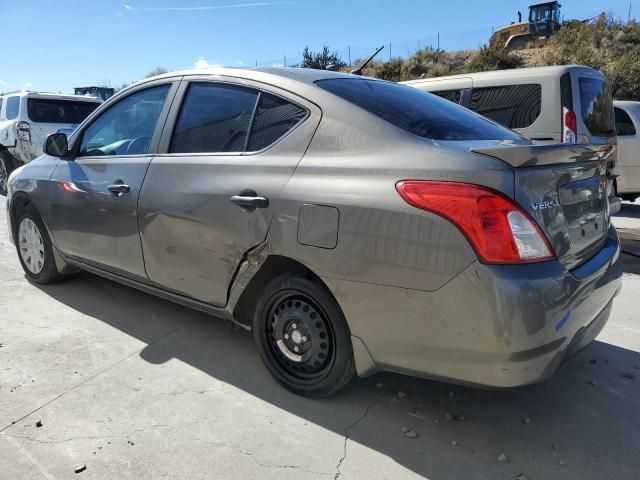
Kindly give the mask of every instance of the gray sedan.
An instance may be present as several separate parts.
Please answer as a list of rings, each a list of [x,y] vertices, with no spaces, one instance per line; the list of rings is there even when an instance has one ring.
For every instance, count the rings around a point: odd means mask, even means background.
[[[302,395],[320,397],[335,393],[354,376],[389,370],[478,386],[511,387],[538,382],[550,376],[565,358],[587,345],[603,327],[621,283],[618,236],[610,222],[607,198],[607,169],[616,155],[613,145],[533,145],[528,140],[455,104],[410,87],[346,74],[298,69],[218,69],[177,72],[149,79],[123,90],[96,110],[69,138],[58,133],[48,137],[45,155],[14,172],[9,181],[7,216],[25,274],[33,283],[55,282],[81,269],[229,320],[251,329],[266,367],[283,386]]]

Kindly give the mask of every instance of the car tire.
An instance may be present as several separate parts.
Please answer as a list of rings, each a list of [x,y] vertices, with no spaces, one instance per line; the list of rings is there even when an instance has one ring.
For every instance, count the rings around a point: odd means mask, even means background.
[[[14,163],[12,159],[10,154],[4,149],[0,149],[0,195],[5,196],[7,195],[7,187],[8,179],[11,173],[14,169]]]
[[[19,260],[27,278],[34,283],[43,284],[48,284],[60,281],[63,277],[58,271],[55,262],[53,246],[42,218],[32,206],[26,206],[18,212],[16,224],[15,242]]]
[[[290,391],[305,397],[320,398],[332,395],[345,386],[355,374],[355,364],[349,328],[340,307],[327,288],[318,281],[299,273],[277,276],[266,285],[258,299],[253,321],[254,340],[265,365],[278,382]]]

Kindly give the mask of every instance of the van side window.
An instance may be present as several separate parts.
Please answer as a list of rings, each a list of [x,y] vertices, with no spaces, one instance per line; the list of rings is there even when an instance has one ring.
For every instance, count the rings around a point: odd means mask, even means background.
[[[7,102],[5,114],[5,118],[8,120],[12,120],[18,117],[19,113],[20,97],[18,96],[7,97]]]
[[[436,95],[440,97],[458,104],[460,104],[462,95],[462,91],[459,89],[454,90],[445,90],[435,91],[429,92]]]
[[[474,88],[472,92],[470,109],[512,129],[530,127],[540,115],[541,111],[542,89],[540,84],[521,84],[479,88]]]
[[[627,113],[627,112],[619,108],[615,108],[615,116],[616,132],[618,136],[632,136],[636,134],[636,130],[632,120]]]
[[[247,135],[258,97],[258,91],[244,87],[225,84],[201,83],[193,83],[189,87],[185,96],[177,122],[170,147],[170,153],[193,153],[242,152],[245,146]]]
[[[3,117],[2,112],[3,98],[0,98],[0,119],[4,118]]]

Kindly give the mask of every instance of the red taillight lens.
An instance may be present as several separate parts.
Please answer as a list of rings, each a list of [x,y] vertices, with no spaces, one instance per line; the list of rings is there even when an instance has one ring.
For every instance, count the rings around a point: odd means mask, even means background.
[[[417,208],[437,214],[454,223],[470,242],[478,257],[483,263],[500,264],[538,262],[554,258],[550,245],[538,226],[527,213],[510,199],[502,194],[489,188],[472,184],[453,182],[408,180],[399,182],[396,186],[398,192],[406,202]]]
[[[566,107],[563,107],[563,132],[562,139],[563,143],[575,143],[577,140],[577,122],[575,113],[570,109]]]

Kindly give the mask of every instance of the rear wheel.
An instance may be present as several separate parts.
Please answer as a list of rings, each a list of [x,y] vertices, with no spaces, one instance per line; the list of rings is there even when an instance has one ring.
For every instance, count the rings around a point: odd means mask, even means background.
[[[273,279],[264,289],[258,301],[253,324],[254,338],[264,363],[279,383],[296,394],[318,398],[331,395],[347,384],[354,374],[354,361],[349,329],[339,306],[328,290],[321,284],[300,274],[286,274]]]
[[[52,244],[45,226],[40,216],[33,207],[27,206],[18,213],[17,223],[16,246],[20,262],[25,273],[29,280],[41,284],[46,284],[58,281],[62,278],[56,268]]]

